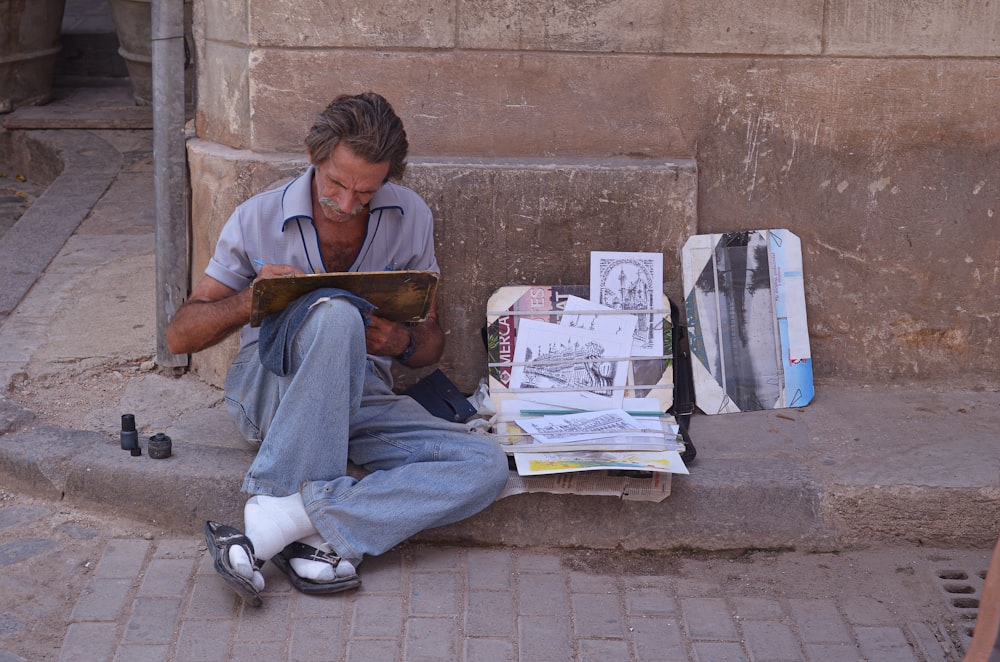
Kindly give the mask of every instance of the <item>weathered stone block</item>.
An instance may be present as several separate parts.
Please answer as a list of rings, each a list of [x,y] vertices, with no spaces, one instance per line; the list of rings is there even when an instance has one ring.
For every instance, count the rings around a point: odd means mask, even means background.
[[[245,47],[229,45],[214,41],[206,41],[199,63],[197,79],[198,100],[196,118],[199,135],[206,135],[223,144],[236,148],[247,147],[251,138],[253,113],[251,108],[249,95],[251,76],[249,70],[249,50]]]
[[[435,52],[401,53],[295,51],[268,49],[254,52],[252,103],[254,110],[251,148],[260,151],[300,151],[303,136],[314,117],[336,94],[375,90],[386,96],[403,118],[414,153],[521,156],[556,155],[566,156],[615,155],[663,156],[682,141],[681,128],[690,122],[703,121],[690,101],[695,92],[689,74],[702,68],[690,61],[667,63],[653,56],[596,61],[588,55]]]
[[[459,4],[459,47],[464,48],[527,51],[559,50],[609,52],[658,52],[662,49],[667,18],[666,3],[649,0],[600,0],[596,2],[575,0],[559,2],[519,3],[508,0],[476,0]]]
[[[326,48],[449,48],[454,46],[456,3],[444,3],[433,0],[374,0],[363,3],[346,3],[333,0],[318,2],[298,3],[291,10],[286,2],[253,2],[250,11],[250,27],[253,43],[263,46]]]
[[[696,0],[682,0],[670,4],[670,13],[665,28],[664,53],[783,54],[820,54],[822,45],[824,1],[820,0],[780,0],[776,2],[746,2],[739,0],[707,3]]]
[[[995,3],[988,0],[950,0],[943,2],[882,2],[878,0],[831,0],[828,11],[830,18],[828,30],[827,52],[832,55],[901,56],[1000,57],[1000,16]]]
[[[246,45],[250,43],[248,37],[247,27],[248,21],[248,0],[194,0],[196,4],[196,10],[200,8],[203,13],[199,15],[201,24],[205,38],[214,41]]]

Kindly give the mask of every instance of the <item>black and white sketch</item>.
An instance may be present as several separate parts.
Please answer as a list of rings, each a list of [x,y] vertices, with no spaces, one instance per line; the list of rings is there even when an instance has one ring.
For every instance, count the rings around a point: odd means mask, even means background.
[[[663,299],[663,268],[662,253],[599,252],[591,252],[591,300],[617,310],[650,311],[658,309]],[[662,319],[663,315],[647,312],[635,315],[636,325],[633,335],[632,356],[649,357],[664,356]]]
[[[523,398],[579,409],[609,409],[621,407],[627,375],[628,358],[631,347],[631,338],[622,339],[595,331],[526,319],[521,319],[511,375],[511,390],[524,390]]]

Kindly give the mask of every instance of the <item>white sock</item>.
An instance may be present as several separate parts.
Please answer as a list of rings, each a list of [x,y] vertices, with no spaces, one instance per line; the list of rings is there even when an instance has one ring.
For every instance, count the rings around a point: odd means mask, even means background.
[[[290,563],[296,574],[302,577],[316,581],[331,581],[339,577],[351,576],[357,573],[353,564],[346,560],[342,559],[336,568],[325,562],[306,559],[291,558]],[[328,553],[333,552],[333,548],[317,533],[298,540],[302,543]]]
[[[301,495],[297,492],[285,497],[274,497],[262,495],[254,495],[247,501],[244,511],[245,533],[252,543],[256,557],[265,560],[269,559],[290,543],[312,534],[316,532],[305,510]],[[263,578],[253,567],[252,562],[241,548],[234,546],[229,551],[230,563],[236,572],[252,582],[261,591],[264,585]]]

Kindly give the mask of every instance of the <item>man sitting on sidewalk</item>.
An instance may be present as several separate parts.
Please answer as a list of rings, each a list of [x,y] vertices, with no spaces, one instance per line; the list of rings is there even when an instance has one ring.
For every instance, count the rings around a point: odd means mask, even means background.
[[[494,441],[469,433],[464,426],[435,418],[410,398],[392,393],[391,359],[415,368],[439,361],[445,344],[434,301],[425,322],[407,327],[369,313],[365,305],[348,297],[323,297],[295,315],[283,315],[276,347],[258,346],[258,330],[249,326],[253,280],[302,273],[414,269],[437,271],[431,211],[417,193],[388,181],[403,174],[408,145],[403,125],[387,101],[375,93],[338,97],[320,114],[305,140],[312,167],[288,185],[255,196],[237,208],[224,227],[206,273],[166,329],[169,349],[176,354],[200,351],[241,328],[241,348],[227,375],[224,395],[239,429],[259,449],[241,488],[251,496],[245,507],[245,533],[216,522],[206,522],[206,537],[217,570],[246,601],[259,606],[264,582],[258,568],[269,558],[288,575],[295,588],[309,593],[330,593],[360,585],[355,569],[365,554],[378,555],[420,531],[467,518],[493,503],[507,480],[507,458]],[[372,472],[359,480],[346,475],[348,459]]]

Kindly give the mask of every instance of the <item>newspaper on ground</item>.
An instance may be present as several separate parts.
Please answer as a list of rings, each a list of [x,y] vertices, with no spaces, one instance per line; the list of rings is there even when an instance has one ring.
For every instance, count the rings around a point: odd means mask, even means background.
[[[627,501],[662,502],[671,494],[671,473],[653,473],[647,476],[623,475],[610,475],[604,472],[584,472],[564,473],[533,476],[523,476],[511,471],[504,489],[498,498],[503,498],[518,494],[535,493],[567,494],[617,497]]]

